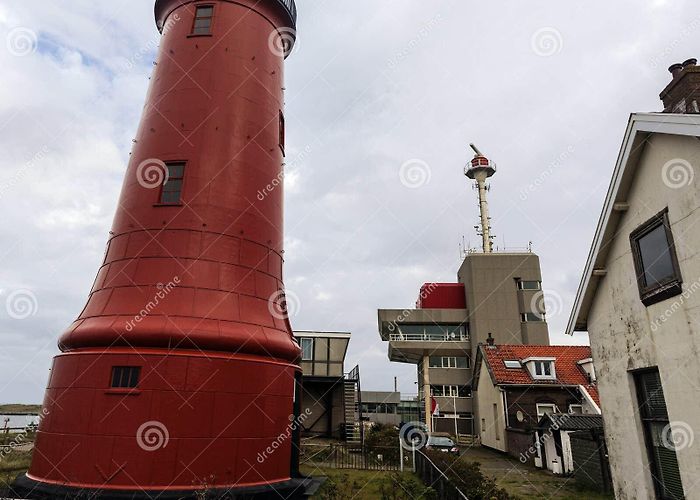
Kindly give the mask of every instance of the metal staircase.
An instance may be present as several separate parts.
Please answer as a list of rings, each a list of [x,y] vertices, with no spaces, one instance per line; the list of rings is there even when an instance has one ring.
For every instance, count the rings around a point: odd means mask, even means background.
[[[352,371],[344,375],[344,412],[343,435],[347,443],[362,445],[364,436],[361,420],[361,398],[360,381],[359,366],[356,366]]]

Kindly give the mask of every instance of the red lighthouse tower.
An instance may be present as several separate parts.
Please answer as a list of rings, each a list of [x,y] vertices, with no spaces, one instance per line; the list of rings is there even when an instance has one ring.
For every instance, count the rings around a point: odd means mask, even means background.
[[[98,493],[90,498],[190,498],[202,490],[221,496],[288,490],[295,487],[297,401],[300,351],[293,337],[285,309],[282,277],[283,231],[283,194],[280,185],[284,152],[283,62],[295,40],[296,12],[294,0],[156,0],[155,12],[162,43],[103,262],[83,312],[61,337],[44,400],[45,418],[41,421],[30,471],[17,482],[16,489],[29,498],[65,498]]]

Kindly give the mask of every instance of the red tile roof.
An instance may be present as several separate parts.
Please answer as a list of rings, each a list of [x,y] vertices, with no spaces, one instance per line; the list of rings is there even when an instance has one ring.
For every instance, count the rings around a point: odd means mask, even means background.
[[[596,403],[600,406],[597,386],[589,383],[587,375],[578,362],[591,357],[591,348],[587,346],[547,346],[525,345],[499,345],[493,346],[481,345],[485,360],[496,384],[551,385],[583,385]],[[521,361],[528,358],[556,358],[555,365],[556,380],[534,380],[526,367],[511,369],[506,367],[504,362],[508,360],[516,360]]]

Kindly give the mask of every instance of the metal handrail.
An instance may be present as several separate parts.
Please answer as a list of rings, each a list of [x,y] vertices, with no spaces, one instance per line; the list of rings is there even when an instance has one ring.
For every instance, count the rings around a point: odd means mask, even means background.
[[[429,342],[453,342],[457,341],[464,342],[469,341],[469,334],[462,334],[458,336],[452,337],[449,335],[419,334],[421,333],[407,334],[395,333],[390,335],[390,341],[406,341]]]

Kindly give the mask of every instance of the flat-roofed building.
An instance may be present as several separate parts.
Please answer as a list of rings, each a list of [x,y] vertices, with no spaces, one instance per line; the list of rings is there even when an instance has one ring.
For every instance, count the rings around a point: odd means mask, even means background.
[[[351,334],[346,332],[294,331],[302,351],[301,365],[303,374],[302,410],[307,416],[302,425],[302,434],[309,436],[333,437],[355,441],[360,440],[359,389],[359,367],[346,373],[344,368],[345,358]]]

